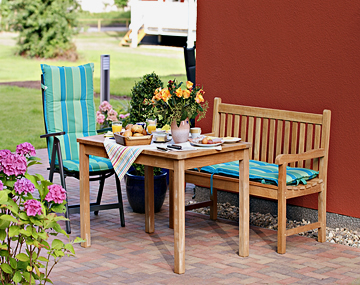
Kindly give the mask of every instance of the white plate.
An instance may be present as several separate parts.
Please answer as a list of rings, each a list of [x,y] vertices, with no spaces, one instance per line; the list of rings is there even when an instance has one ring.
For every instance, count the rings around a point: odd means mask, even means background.
[[[222,138],[223,142],[226,143],[235,143],[241,141],[241,138],[231,137],[226,137]]]
[[[191,145],[195,146],[206,147],[211,147],[220,146],[223,142],[212,144],[204,144],[192,142],[191,143],[190,141]]]

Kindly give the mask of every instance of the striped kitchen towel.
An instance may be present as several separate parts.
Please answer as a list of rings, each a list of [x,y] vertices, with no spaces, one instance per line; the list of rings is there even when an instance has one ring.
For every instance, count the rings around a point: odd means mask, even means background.
[[[145,147],[141,146],[137,146],[127,147],[116,143],[115,140],[105,139],[104,144],[107,153],[110,159],[115,171],[121,181],[127,171],[128,171],[132,164],[140,154]]]

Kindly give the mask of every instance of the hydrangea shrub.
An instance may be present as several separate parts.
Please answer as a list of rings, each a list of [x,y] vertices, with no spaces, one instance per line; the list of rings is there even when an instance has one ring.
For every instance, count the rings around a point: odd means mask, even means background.
[[[16,153],[12,153],[8,150],[0,150],[0,276],[1,284],[44,284],[51,281],[49,276],[54,267],[63,256],[73,256],[75,252],[72,244],[84,241],[78,238],[72,242],[66,243],[54,237],[50,245],[49,237],[62,234],[69,238],[65,231],[61,228],[58,222],[67,218],[56,214],[65,212],[66,194],[65,189],[44,179],[41,175],[30,175],[26,170],[32,165],[40,163],[35,157],[36,153],[34,147],[29,143],[24,143],[17,146]]]

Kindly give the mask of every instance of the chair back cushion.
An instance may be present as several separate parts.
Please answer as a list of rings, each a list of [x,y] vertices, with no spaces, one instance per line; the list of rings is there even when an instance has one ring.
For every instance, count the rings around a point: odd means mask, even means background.
[[[79,155],[77,138],[87,136],[96,135],[96,126],[93,81],[93,73],[94,67],[93,63],[83,65],[74,67],[63,67],[41,64],[41,68],[43,76],[43,94],[44,116],[46,133],[52,133],[64,131],[65,135],[57,137],[60,139],[62,158],[65,160],[79,160]],[[51,137],[48,141],[49,161],[52,148],[53,140]]]

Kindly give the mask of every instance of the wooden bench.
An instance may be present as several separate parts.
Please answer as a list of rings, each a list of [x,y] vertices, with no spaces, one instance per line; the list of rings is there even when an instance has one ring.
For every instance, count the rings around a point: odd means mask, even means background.
[[[250,195],[277,200],[278,204],[278,221],[277,252],[283,254],[286,250],[286,236],[318,228],[318,242],[326,242],[326,193],[328,157],[331,111],[325,109],[322,114],[316,114],[229,104],[222,103],[220,98],[215,98],[213,113],[212,131],[209,135],[220,137],[230,136],[235,137],[241,137],[243,141],[252,142],[252,147],[249,159],[278,164],[279,168],[278,186],[250,181]],[[287,199],[318,193],[318,222],[286,230],[286,209]],[[202,206],[210,206],[210,219],[217,219],[217,190],[222,190],[239,193],[238,179],[214,174],[213,179],[213,189],[210,200],[187,206],[186,210],[192,209]],[[319,176],[308,181],[306,185],[290,186],[286,185],[286,165],[294,167],[304,167],[319,171]],[[186,173],[186,182],[205,187],[210,188],[210,174],[189,169]]]

